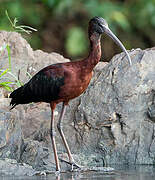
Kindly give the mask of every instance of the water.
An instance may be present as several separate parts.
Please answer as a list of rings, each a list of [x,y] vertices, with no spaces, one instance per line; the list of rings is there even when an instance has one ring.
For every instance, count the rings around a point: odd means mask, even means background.
[[[55,174],[50,174],[46,176],[42,176],[24,177],[1,177],[0,179],[3,180],[155,180],[155,166],[113,166],[114,169],[115,167],[115,171],[107,173],[105,172],[80,172],[66,173],[62,173],[60,176],[56,177]]]

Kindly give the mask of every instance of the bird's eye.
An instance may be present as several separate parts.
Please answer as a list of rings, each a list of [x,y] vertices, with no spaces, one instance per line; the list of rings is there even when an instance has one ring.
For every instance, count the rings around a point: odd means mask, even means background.
[[[101,28],[103,28],[103,25],[100,23],[98,23],[98,26]]]

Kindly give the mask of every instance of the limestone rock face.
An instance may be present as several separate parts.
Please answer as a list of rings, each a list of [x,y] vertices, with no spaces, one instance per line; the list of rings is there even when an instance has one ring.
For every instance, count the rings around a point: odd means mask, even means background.
[[[124,54],[120,54],[114,57],[110,63],[104,67],[101,71],[96,73],[88,89],[81,98],[75,113],[75,118],[76,126],[84,144],[81,148],[85,147],[90,150],[97,150],[104,155],[103,156],[106,163],[110,164],[114,163],[144,164],[154,164],[155,148],[154,120],[152,120],[154,113],[154,101],[155,79],[155,50],[152,49],[144,50],[137,49],[130,52],[133,65],[130,67],[127,62],[126,58],[124,58]]]
[[[17,107],[11,111],[9,106],[10,100],[8,97],[9,93],[0,86],[0,158],[4,159],[5,158],[14,159],[19,163],[27,163],[40,170],[45,169],[44,167],[45,165],[50,166],[50,171],[53,165],[53,171],[55,168],[54,160],[53,158],[51,148],[48,150],[47,143],[42,145],[42,142],[35,141],[35,138],[41,137],[41,132],[38,136],[37,132],[38,129],[34,129],[40,127],[39,125],[34,127],[35,123],[33,116],[37,121],[35,111],[33,113],[33,104],[22,106]],[[0,69],[3,70],[7,69],[9,66],[9,59],[7,50],[2,48],[9,44],[11,55],[11,74],[8,73],[0,78],[0,82],[20,80],[22,84],[26,82],[30,79],[29,74],[33,76],[35,73],[44,67],[52,64],[70,61],[57,53],[52,53],[48,54],[40,50],[33,51],[32,49],[25,39],[18,33],[14,32],[10,32],[0,31]],[[41,117],[40,110],[38,119],[43,121],[46,116],[48,116],[45,110],[45,116]],[[3,168],[7,169],[7,165],[9,169],[9,164],[5,163],[5,159],[4,162],[5,166],[2,165],[0,168],[3,172]],[[51,161],[44,163],[48,157],[49,151],[50,153]],[[35,131],[35,135],[33,139],[27,139],[32,133],[33,135]],[[32,110],[33,114],[31,117],[30,115]],[[24,173],[27,174],[27,168]],[[16,174],[14,171],[10,174]],[[49,132],[47,128],[47,135]],[[9,173],[7,170],[5,174]]]
[[[64,133],[76,161],[80,164],[86,166],[102,166],[106,164],[154,164],[155,154],[155,79],[155,48],[144,50],[138,49],[129,51],[132,61],[132,66],[129,65],[127,59],[123,53],[114,56],[110,63],[105,63],[101,62],[94,68],[94,75],[88,88],[81,96],[71,101],[68,107],[64,118],[63,125]],[[15,159],[21,163],[27,163],[32,167],[41,170],[54,170],[55,166],[51,145],[51,141],[49,135],[51,114],[49,105],[45,103],[33,103],[26,105],[20,105],[11,111],[9,111],[9,100],[5,92],[0,89],[0,157]],[[11,49],[11,54],[12,70],[14,74],[18,75],[20,70],[20,79],[25,83],[28,79],[27,72],[33,75],[37,71],[46,66],[53,63],[64,62],[70,61],[55,53],[48,54],[39,50],[33,51],[30,46],[18,33],[0,32],[0,46],[4,43],[8,43]],[[65,150],[60,137],[56,129],[56,140],[59,156],[66,157]],[[5,50],[0,56],[0,68],[8,68],[8,57]],[[56,107],[55,118],[56,125],[61,109],[61,103]],[[67,167],[62,163],[62,169]],[[9,74],[4,78],[10,79]]]
[[[64,132],[73,153],[77,154],[80,153],[87,155],[88,153],[93,155],[97,158],[93,161],[98,161],[99,165],[108,164],[122,163],[137,164],[153,164],[155,155],[154,148],[155,148],[154,131],[154,113],[155,109],[154,102],[155,76],[154,70],[155,68],[155,50],[150,49],[148,50],[143,50],[137,49],[130,52],[133,65],[130,67],[123,53],[115,56],[109,64],[99,63],[95,69],[93,78],[88,88],[84,94],[70,102],[63,123]],[[41,103],[41,104],[26,105],[29,110],[25,113],[23,123],[24,129],[29,129],[24,133],[26,137],[30,137],[35,140],[42,141],[50,143],[50,139],[48,135],[50,124],[50,109],[48,104]],[[58,133],[57,131],[56,141],[60,153],[65,151]],[[56,111],[60,114],[61,108],[61,104],[57,107]],[[55,115],[56,123],[59,116]],[[30,128],[29,124],[33,125]]]
[[[0,98],[0,158],[9,158],[19,160],[20,158],[21,150],[20,150],[23,139],[23,136],[21,128],[21,119],[22,115],[21,115],[20,111],[16,110],[12,114],[9,110],[9,102],[10,102],[8,98]]]

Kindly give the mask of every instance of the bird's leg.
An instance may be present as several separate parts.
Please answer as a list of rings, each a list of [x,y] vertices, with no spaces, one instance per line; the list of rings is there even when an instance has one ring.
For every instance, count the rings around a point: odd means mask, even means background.
[[[56,167],[56,171],[60,172],[60,166],[58,157],[57,152],[55,140],[55,137],[56,133],[54,129],[54,110],[56,106],[56,105],[51,104],[51,122],[50,133],[53,149],[55,159]]]
[[[66,106],[64,102],[62,108],[62,109],[59,120],[57,124],[57,127],[59,132],[64,144],[65,148],[66,148],[69,159],[69,162],[63,161],[72,165],[72,169],[73,171],[73,166],[75,166],[79,168],[81,167],[79,166],[75,163],[73,158],[69,147],[64,134],[62,130],[61,120],[62,121],[63,120],[66,108]]]

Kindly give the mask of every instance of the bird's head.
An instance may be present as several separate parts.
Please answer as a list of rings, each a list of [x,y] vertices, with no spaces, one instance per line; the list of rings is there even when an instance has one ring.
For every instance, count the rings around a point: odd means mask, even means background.
[[[113,39],[113,40],[126,54],[130,65],[132,65],[132,63],[129,55],[127,51],[121,42],[113,33],[110,29],[109,30],[108,24],[105,19],[104,19],[101,17],[95,17],[91,19],[89,23],[89,36],[91,37],[92,34],[101,35],[104,33],[108,35],[109,37]]]
[[[95,33],[102,34],[103,34],[106,27],[107,28],[108,28],[108,24],[105,19],[104,19],[101,17],[95,17],[91,19],[89,23],[89,31],[91,34],[97,32]]]

